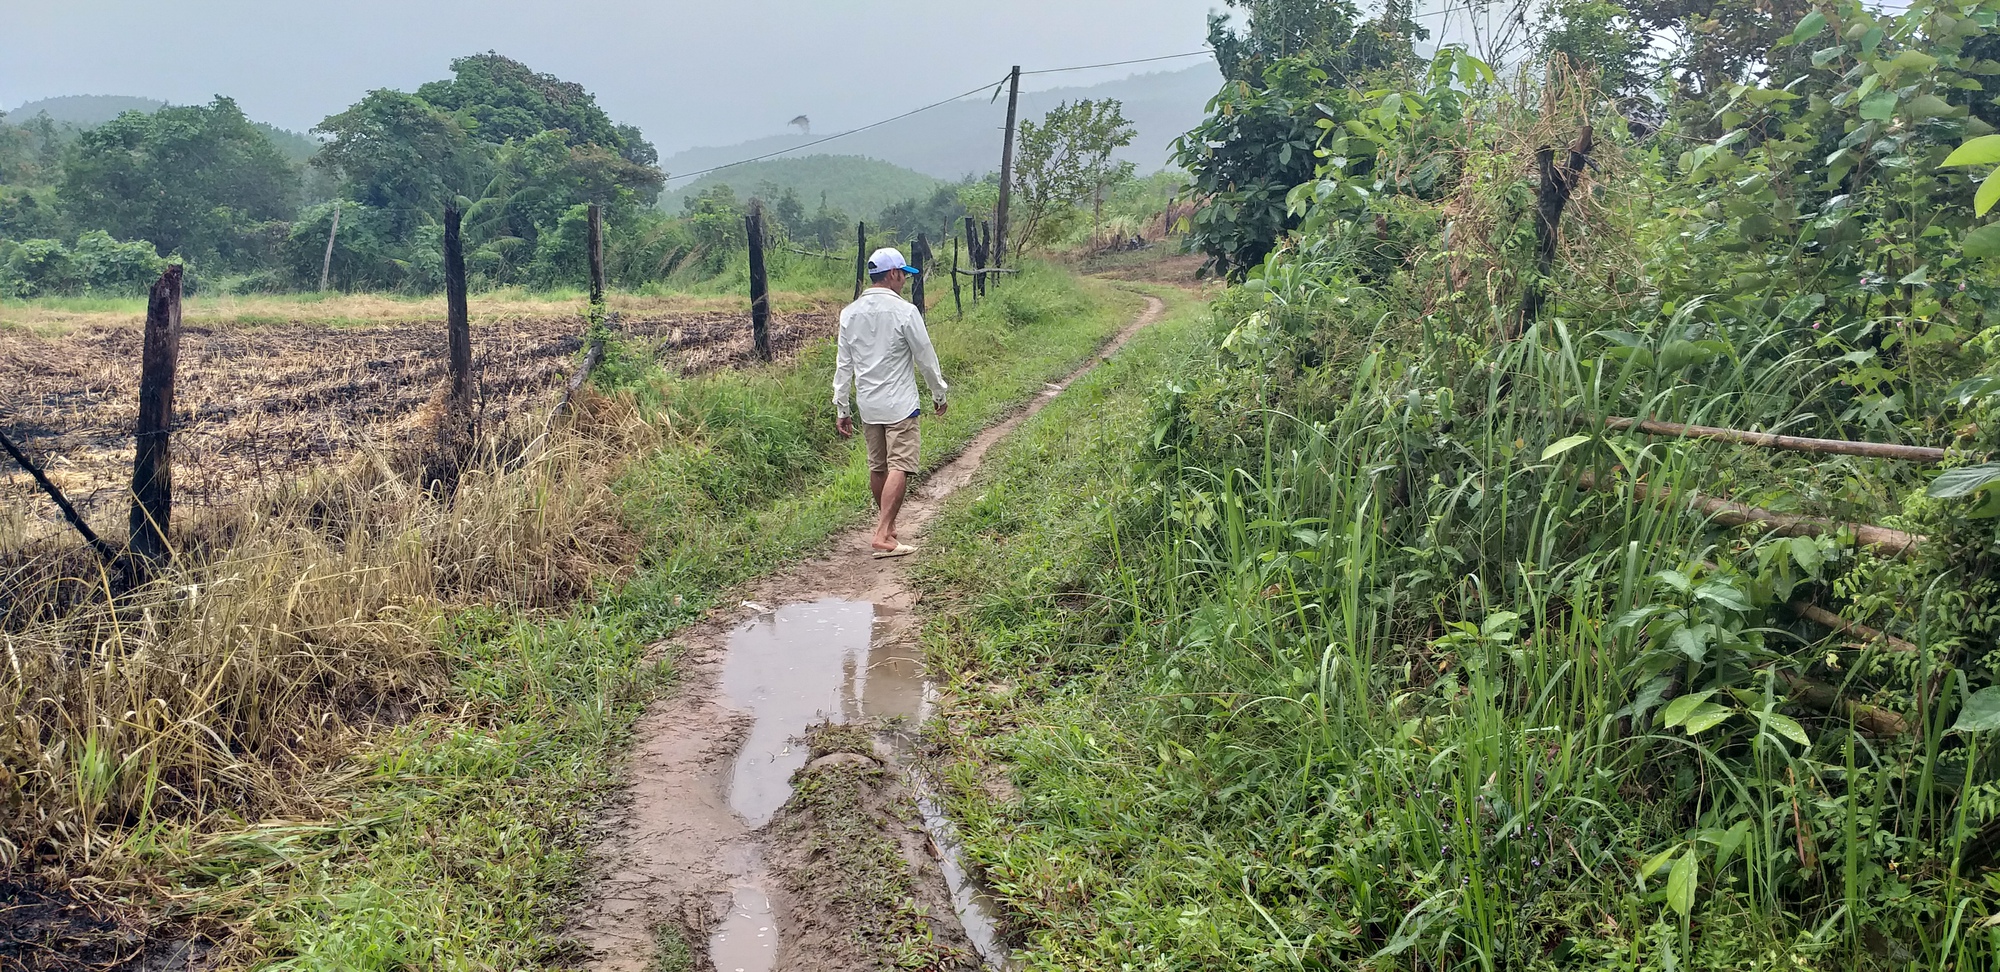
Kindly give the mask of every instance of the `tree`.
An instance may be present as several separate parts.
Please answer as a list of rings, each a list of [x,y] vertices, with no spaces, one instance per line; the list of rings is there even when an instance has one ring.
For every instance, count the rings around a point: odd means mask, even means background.
[[[1382,18],[1369,25],[1363,22],[1355,5],[1345,0],[1225,0],[1228,7],[1241,9],[1245,21],[1241,31],[1231,28],[1229,13],[1212,13],[1209,18],[1209,40],[1224,78],[1257,85],[1271,66],[1284,59],[1304,62],[1340,82],[1357,73],[1389,66],[1412,55],[1412,42],[1429,36],[1411,17],[1409,0],[1389,0]]]
[[[311,164],[342,175],[345,197],[390,214],[395,235],[402,236],[453,197],[470,192],[486,166],[490,150],[472,140],[460,120],[415,95],[379,88],[345,111],[325,119],[314,130],[331,138]]]
[[[1670,62],[1689,93],[1706,98],[1763,70],[1774,44],[1789,34],[1814,5],[1806,0],[1633,0],[1627,5],[1638,24],[1648,35],[1660,33],[1680,43]]]
[[[71,225],[103,230],[118,238],[147,240],[160,251],[240,265],[259,248],[251,241],[267,223],[287,219],[293,214],[299,183],[297,171],[229,98],[217,97],[208,106],[168,107],[151,114],[129,111],[103,126],[83,132],[64,152],[58,198]]]
[[[1017,256],[1034,237],[1038,227],[1053,214],[1089,198],[1106,186],[1131,177],[1134,167],[1130,161],[1113,161],[1113,152],[1130,144],[1137,130],[1122,114],[1122,103],[1115,99],[1085,100],[1057,105],[1040,122],[1024,121],[1020,127],[1017,147],[1015,185],[1026,218],[1016,246]]]

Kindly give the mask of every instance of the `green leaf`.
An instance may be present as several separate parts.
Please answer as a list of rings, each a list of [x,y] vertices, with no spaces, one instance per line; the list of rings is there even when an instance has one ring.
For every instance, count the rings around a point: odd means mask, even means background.
[[[1803,746],[1810,746],[1810,739],[1802,725],[1790,717],[1774,712],[1761,712],[1756,714],[1765,729],[1773,731]]]
[[[1990,223],[1981,226],[1966,234],[1961,240],[1962,253],[1965,258],[1973,260],[1986,260],[2000,255],[2000,223]],[[1988,182],[1994,181],[1989,178]]]
[[[1992,164],[2000,161],[2000,134],[1978,136],[1965,142],[1952,151],[1940,165],[1945,167]]]
[[[1734,709],[1713,703],[1702,703],[1686,718],[1685,729],[1691,735],[1696,735],[1725,721],[1735,713]]]
[[[1794,29],[1791,38],[1794,43],[1802,42],[1816,36],[1825,30],[1827,23],[1827,17],[1818,10],[1814,10],[1803,18]]]
[[[1639,875],[1641,880],[1649,878],[1672,860],[1679,847],[1671,847],[1651,858],[1640,868]]]
[[[1973,694],[1968,698],[1952,728],[1953,732],[1977,732],[2000,728],[2000,686],[1989,686]]]
[[[2000,480],[2000,463],[1990,462],[1976,465],[1959,467],[1947,470],[1937,476],[1927,490],[1926,495],[1932,498],[1959,498],[1985,488]]]
[[[1566,437],[1546,447],[1542,453],[1541,460],[1547,461],[1591,440],[1591,436],[1583,434],[1579,434]]]
[[[1924,94],[1912,99],[1905,107],[1905,114],[1914,119],[1921,119],[1946,116],[1954,113],[1957,109],[1935,94]]]
[[[1748,819],[1740,820],[1726,831],[1718,843],[1715,866],[1719,871],[1726,866],[1737,850],[1741,847],[1748,832],[1750,823]]]
[[[1816,577],[1825,559],[1817,543],[1806,537],[1795,537],[1787,541],[1787,549],[1794,563],[1809,575]]]
[[[1845,46],[1834,46],[1815,51],[1811,56],[1811,62],[1814,67],[1823,67],[1846,52]]]
[[[1682,724],[1694,710],[1705,703],[1717,691],[1713,689],[1678,697],[1671,701],[1662,713],[1662,726],[1671,727]]]
[[[1667,883],[1667,904],[1677,913],[1684,918],[1688,917],[1694,905],[1699,866],[1698,850],[1690,848],[1674,866]]]
[[[1975,215],[1983,216],[1994,207],[1996,201],[2000,201],[2000,178],[1995,178],[1996,174],[2000,174],[2000,170],[1996,170],[1995,174],[1989,174],[1982,182],[1975,196]]]
[[[1889,121],[1893,116],[1897,99],[1893,92],[1881,92],[1863,100],[1860,107],[1859,117],[1865,120]]]

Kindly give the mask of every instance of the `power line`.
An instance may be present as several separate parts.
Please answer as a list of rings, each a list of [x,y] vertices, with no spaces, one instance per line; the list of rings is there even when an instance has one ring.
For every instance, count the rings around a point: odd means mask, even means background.
[[[1003,78],[996,82],[981,85],[965,92],[895,116],[799,145],[789,147],[762,155],[730,162],[686,173],[669,175],[665,183],[695,178],[725,169],[777,157],[865,131],[958,101],[1005,83]],[[1212,55],[1212,50],[1204,48],[1198,51],[1103,63],[1021,72],[1025,76],[1078,71],[1191,57]]]
[[[1000,82],[983,84],[968,91],[895,116],[799,145],[758,156],[734,161],[684,174],[670,175],[665,182],[694,178],[724,169],[776,157],[871,129],[939,107],[982,92],[1006,80],[1002,78]]]
[[[1076,71],[1143,63],[1191,57],[1212,55],[1212,49],[1205,48],[1201,50],[1183,53],[1096,64],[1021,72],[1023,76]]]

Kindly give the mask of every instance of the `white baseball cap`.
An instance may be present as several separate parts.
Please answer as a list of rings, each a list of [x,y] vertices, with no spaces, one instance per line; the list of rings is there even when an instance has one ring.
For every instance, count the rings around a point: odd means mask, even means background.
[[[902,253],[894,248],[882,248],[874,252],[868,259],[868,272],[873,275],[893,270],[901,270],[910,274],[920,274],[918,269],[908,265]]]

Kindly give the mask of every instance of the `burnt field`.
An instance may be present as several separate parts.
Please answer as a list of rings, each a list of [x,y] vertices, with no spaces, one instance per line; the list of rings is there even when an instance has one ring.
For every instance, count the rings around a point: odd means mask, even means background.
[[[374,450],[405,443],[426,427],[431,404],[445,381],[445,331],[441,319],[332,326],[322,323],[184,324],[175,396],[174,469],[177,511],[215,508]],[[123,517],[131,468],[143,323],[91,323],[51,337],[22,330],[0,331],[0,424],[92,521]],[[477,400],[484,422],[546,409],[555,401],[580,358],[583,324],[579,315],[550,315],[474,324],[473,335]],[[628,349],[651,355],[669,369],[690,375],[752,360],[747,315],[718,311],[622,314],[617,327]],[[0,543],[32,542],[64,528],[55,509],[25,472],[0,456]],[[776,353],[787,356],[837,327],[836,305],[773,314],[772,339]]]

